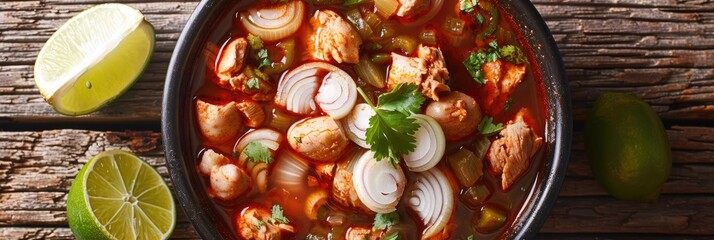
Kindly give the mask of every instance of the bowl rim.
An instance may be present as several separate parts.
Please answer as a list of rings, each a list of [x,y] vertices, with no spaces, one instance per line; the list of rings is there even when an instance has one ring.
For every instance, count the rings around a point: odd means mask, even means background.
[[[570,154],[572,135],[572,106],[564,66],[558,47],[547,25],[531,1],[509,0],[497,0],[502,3],[511,5],[518,9],[518,16],[512,13],[512,17],[528,19],[525,23],[519,23],[520,31],[525,26],[531,30],[534,41],[539,43],[540,51],[549,58],[538,56],[542,82],[547,103],[548,119],[545,123],[554,122],[553,126],[546,126],[546,141],[552,141],[552,148],[542,157],[551,162],[544,162],[541,171],[546,173],[542,181],[532,191],[540,192],[526,199],[518,217],[522,220],[511,229],[507,236],[516,239],[527,239],[534,238],[545,222],[559,194],[566,172]],[[182,101],[179,93],[185,79],[185,69],[178,69],[191,60],[187,58],[193,50],[192,46],[201,39],[198,35],[203,27],[212,24],[207,21],[222,5],[215,0],[202,0],[192,13],[178,39],[167,70],[163,96],[161,123],[162,136],[167,166],[176,197],[197,233],[204,239],[219,239],[220,235],[211,224],[212,220],[207,214],[196,197],[196,191],[193,187],[188,176],[184,172],[195,167],[186,166],[181,141],[179,113]]]

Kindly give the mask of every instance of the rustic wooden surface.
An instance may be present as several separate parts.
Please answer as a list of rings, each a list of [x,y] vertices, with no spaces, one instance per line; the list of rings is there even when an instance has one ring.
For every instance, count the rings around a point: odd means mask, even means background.
[[[533,0],[548,24],[561,50],[569,78],[576,118],[573,150],[567,176],[559,198],[539,238],[560,239],[714,239],[714,123],[714,34],[714,0]],[[187,19],[197,4],[196,0],[128,0],[124,2],[141,10],[157,30],[156,52],[146,73],[123,97],[103,110],[85,117],[71,118],[58,115],[44,102],[34,86],[32,71],[34,60],[41,46],[56,29],[70,17],[102,0],[3,0],[0,4],[0,131],[0,239],[73,239],[66,222],[65,206],[67,191],[75,174],[91,156],[106,149],[125,149],[137,152],[166,176],[159,126],[162,91],[167,65],[176,40]],[[662,197],[657,203],[639,203],[617,200],[609,197],[593,178],[584,155],[582,140],[582,125],[588,108],[601,91],[630,91],[636,93],[652,105],[664,120],[673,149],[674,163],[671,176],[665,184]],[[173,238],[198,238],[182,212]]]

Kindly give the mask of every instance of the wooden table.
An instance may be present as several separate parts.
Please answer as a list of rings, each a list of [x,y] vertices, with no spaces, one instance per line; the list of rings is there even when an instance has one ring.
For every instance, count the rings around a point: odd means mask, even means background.
[[[576,119],[573,150],[566,179],[556,206],[542,229],[541,238],[563,239],[584,238],[624,238],[641,239],[678,238],[714,239],[714,122],[714,44],[714,1],[708,0],[533,0],[546,20],[558,43],[567,67]],[[0,4],[0,139],[0,239],[54,239],[73,238],[66,221],[65,206],[68,188],[82,165],[95,154],[107,149],[126,149],[136,152],[167,176],[160,134],[160,114],[163,84],[167,66],[177,37],[198,2],[194,0],[129,0],[123,1],[141,10],[157,30],[156,53],[144,76],[120,99],[103,110],[85,117],[72,118],[58,115],[42,99],[34,85],[32,69],[36,55],[49,36],[70,17],[100,1],[92,0],[3,0]],[[674,163],[671,176],[664,186],[663,194],[657,203],[641,203],[617,200],[608,196],[594,180],[583,151],[582,136],[584,114],[601,91],[633,91],[651,104],[664,120],[673,149]],[[178,238],[198,238],[182,212],[173,237]]]

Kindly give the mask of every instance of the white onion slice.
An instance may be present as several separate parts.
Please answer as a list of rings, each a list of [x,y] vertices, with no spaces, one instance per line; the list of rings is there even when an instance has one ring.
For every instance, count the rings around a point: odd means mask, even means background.
[[[293,113],[303,115],[312,115],[317,113],[317,104],[319,103],[321,108],[333,118],[343,117],[347,115],[356,101],[357,96],[356,87],[353,80],[346,72],[335,66],[327,63],[319,62],[311,62],[299,66],[291,70],[284,75],[279,82],[275,99],[275,103],[280,106]]]
[[[366,151],[357,161],[354,166],[352,179],[355,190],[361,202],[371,210],[378,213],[389,213],[395,211],[397,205],[403,194],[406,182],[406,178],[403,171],[399,165],[395,166],[390,165],[389,161],[385,160],[378,161],[375,159],[372,151]]]
[[[290,191],[294,194],[306,185],[306,179],[310,169],[308,162],[304,159],[291,151],[282,151],[275,163],[271,176],[271,180],[278,186]]]
[[[322,110],[335,120],[343,118],[350,113],[356,102],[357,98],[357,88],[354,81],[345,71],[333,66],[333,70],[325,76],[316,96],[315,95],[315,100]]]
[[[407,205],[420,219],[425,228],[422,233],[422,239],[429,239],[442,231],[449,221],[451,217],[454,207],[454,194],[447,178],[439,168],[432,168],[431,170],[423,172],[417,174],[411,189],[407,192]]]
[[[370,149],[370,145],[366,143],[366,131],[369,126],[369,119],[376,114],[372,108],[372,107],[365,103],[361,103],[356,105],[352,110],[345,120],[347,128],[347,134],[348,138],[361,147],[368,149]]]
[[[413,21],[404,22],[404,25],[409,26],[413,26],[422,25],[426,23],[434,17],[439,13],[442,7],[444,0],[431,0],[431,5],[429,10],[426,14],[419,16]]]
[[[252,142],[259,142],[264,146],[271,150],[271,155],[275,156],[275,151],[277,151],[284,139],[284,137],[281,133],[271,129],[264,129],[258,129],[250,132],[241,137],[234,147],[234,152],[240,153],[238,158],[239,164],[245,166],[250,174],[260,192],[265,192],[267,189],[267,184],[268,164],[264,162],[257,162],[249,161],[247,156],[244,152],[245,148]]]
[[[407,154],[403,155],[403,159],[411,172],[420,172],[428,170],[437,165],[444,155],[445,149],[445,137],[443,131],[438,123],[432,118],[426,115],[419,114],[415,114],[411,116],[420,127],[413,136],[416,138],[416,146],[415,150]]]
[[[294,0],[285,4],[275,5],[268,7],[264,7],[252,8],[240,14],[240,20],[242,24],[249,32],[258,36],[265,41],[276,41],[291,35],[295,33],[302,24],[305,12],[305,4],[299,0]]]

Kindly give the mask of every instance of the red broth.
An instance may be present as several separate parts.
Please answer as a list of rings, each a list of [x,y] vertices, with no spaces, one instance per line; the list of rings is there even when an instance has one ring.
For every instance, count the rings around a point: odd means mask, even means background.
[[[394,36],[407,35],[417,39],[423,28],[436,29],[438,45],[444,55],[450,77],[448,83],[452,91],[459,91],[470,95],[480,104],[493,97],[488,85],[481,85],[475,82],[462,63],[473,50],[483,49],[494,39],[501,45],[513,44],[522,48],[528,57],[525,77],[508,98],[498,99],[490,106],[481,106],[484,115],[493,116],[495,122],[504,124],[515,117],[521,108],[530,112],[525,120],[539,137],[544,137],[545,120],[547,116],[544,90],[538,66],[529,45],[509,15],[499,6],[500,19],[496,33],[484,40],[479,40],[476,36],[482,26],[477,23],[475,18],[457,14],[459,6],[458,0],[446,0],[440,12],[428,23],[416,26],[401,27],[405,20],[400,21],[393,17],[383,22],[397,26]],[[484,158],[484,175],[478,180],[477,185],[484,185],[492,192],[483,205],[471,206],[460,197],[465,188],[459,184],[446,162],[442,160],[437,166],[446,173],[454,190],[456,203],[450,222],[451,227],[450,238],[463,240],[472,235],[477,239],[497,239],[506,237],[518,217],[522,207],[538,183],[538,170],[542,165],[543,151],[543,146],[534,157],[525,173],[507,190],[501,190],[501,178],[489,170],[489,165]],[[334,239],[343,239],[349,227],[356,226],[371,228],[375,216],[344,207],[330,200],[320,213],[340,212],[347,216],[341,227],[330,227],[323,221],[310,221],[303,211],[306,195],[320,189],[331,191],[331,182],[320,182],[314,186],[306,186],[299,191],[287,194],[273,186],[269,179],[268,192],[260,193],[254,189],[248,193],[229,201],[213,200],[214,206],[235,229],[237,235],[236,219],[247,206],[261,206],[268,209],[275,204],[281,205],[297,232],[287,236],[293,239],[305,239],[308,234],[325,237],[329,235]],[[230,39],[248,35],[238,19],[238,13],[245,10],[245,3],[233,7],[217,22],[203,49],[204,57],[196,60],[192,91],[194,98],[216,104],[226,103],[232,101],[240,102],[249,98],[244,94],[225,89],[215,84],[217,77],[212,70],[216,67],[216,56]],[[480,233],[474,229],[475,219],[479,217],[479,209],[486,206],[504,212],[508,218],[503,226],[490,233]],[[307,56],[305,39],[308,34],[309,19],[317,9],[331,9],[344,16],[342,5],[318,6],[308,4],[303,25],[294,35],[296,45],[294,56]],[[211,149],[234,159],[231,153],[240,136],[223,144],[212,144],[204,140],[194,122],[192,128],[197,164],[204,150]],[[405,239],[419,239],[424,228],[415,216],[403,204],[399,204],[397,210],[402,219],[397,227]],[[444,22],[450,17],[465,19],[470,25],[461,37],[454,37],[443,30]],[[360,80],[350,64],[339,64],[331,62],[352,76],[360,87],[375,96],[388,91],[373,87]],[[479,133],[475,133],[463,140],[447,143],[445,157],[462,148],[474,150],[472,143]],[[304,117],[292,115],[275,106],[272,101],[261,102],[267,116],[276,111],[292,116],[294,122]],[[265,42],[271,61],[279,61],[282,57],[274,42]],[[390,51],[365,49],[366,40],[359,53],[371,55],[386,53]],[[208,177],[201,177],[207,195],[212,192]],[[294,150],[284,141],[276,155]],[[360,147],[351,143],[343,156],[348,157],[349,153]],[[363,12],[373,10],[371,2],[360,6]],[[274,74],[269,77],[276,86],[282,74]],[[415,178],[402,163],[408,182]],[[247,57],[247,64],[255,67],[258,63],[254,58]],[[310,60],[302,60],[298,57],[290,69]],[[312,175],[316,175],[314,163],[310,163]],[[275,128],[266,121],[261,127]],[[381,66],[387,75],[388,63]],[[243,133],[252,129],[244,126]],[[276,129],[285,134],[286,129]],[[263,4],[258,2],[247,5]]]

